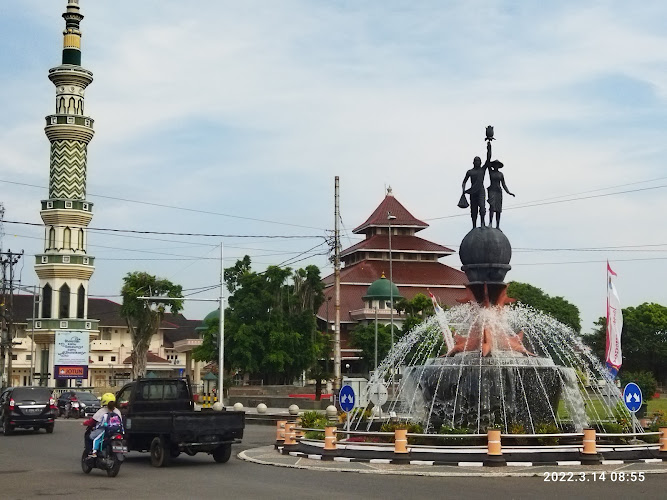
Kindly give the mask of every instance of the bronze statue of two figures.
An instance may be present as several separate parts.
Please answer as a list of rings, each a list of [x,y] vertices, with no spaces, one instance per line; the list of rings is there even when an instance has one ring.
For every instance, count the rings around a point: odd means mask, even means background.
[[[491,228],[495,213],[496,227],[498,229],[502,210],[503,190],[512,196],[516,196],[507,189],[503,173],[499,170],[503,167],[503,163],[497,160],[491,160],[492,153],[491,144],[494,132],[492,126],[488,126],[486,130],[487,152],[486,162],[482,165],[480,156],[473,159],[473,168],[468,170],[462,184],[463,193],[459,202],[458,207],[465,208],[470,206],[473,228],[477,228],[477,218],[479,214],[480,227],[485,227],[485,216],[486,212],[485,201],[485,191],[484,182],[486,173],[489,169],[490,184],[487,189],[489,209],[489,224]],[[466,190],[466,184],[470,178],[470,187]],[[466,198],[467,193],[470,197],[470,203]]]

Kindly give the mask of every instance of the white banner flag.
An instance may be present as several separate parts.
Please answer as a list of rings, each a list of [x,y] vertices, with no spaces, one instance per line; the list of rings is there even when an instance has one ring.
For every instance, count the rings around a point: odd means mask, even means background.
[[[613,377],[615,378],[622,364],[621,338],[623,323],[622,311],[617,291],[612,279],[617,276],[607,262],[607,310],[606,333],[606,364]]]

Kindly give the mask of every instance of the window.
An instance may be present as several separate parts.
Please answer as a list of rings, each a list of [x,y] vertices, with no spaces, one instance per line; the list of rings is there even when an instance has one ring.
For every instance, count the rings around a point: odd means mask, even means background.
[[[117,398],[118,406],[120,407],[121,405],[129,403],[129,401],[131,393],[133,386],[131,385],[124,389],[118,394]]]
[[[103,362],[104,360],[104,356],[98,356],[98,360],[99,362]]]
[[[83,229],[79,229],[78,234],[78,242],[77,247],[79,250],[83,250],[84,248],[84,233]]]
[[[54,227],[51,227],[49,231],[49,239],[48,248],[51,249],[55,249],[56,243],[55,244],[56,236],[56,232]]]
[[[43,288],[42,297],[42,318],[51,318],[52,314],[52,290],[51,286],[47,283]]]
[[[63,284],[60,289],[59,294],[59,318],[70,318],[70,289],[67,284]]]
[[[69,227],[64,228],[63,239],[63,248],[69,249],[72,245],[71,244],[71,231]]]
[[[164,385],[160,382],[150,382],[143,385],[139,394],[137,394],[137,399],[146,400],[158,400],[162,399],[163,395],[163,391]]]
[[[77,318],[84,319],[85,299],[86,295],[85,288],[80,284],[77,295]]]
[[[12,360],[16,361],[17,359],[18,361],[18,355],[16,354],[12,354]]]
[[[116,360],[116,356],[111,356],[111,359],[110,357],[111,362],[115,362]]]
[[[30,361],[32,360],[32,356],[31,354],[27,354],[26,357],[26,361]]]
[[[102,331],[100,337],[101,340],[111,340],[111,333],[110,329],[106,329]]]

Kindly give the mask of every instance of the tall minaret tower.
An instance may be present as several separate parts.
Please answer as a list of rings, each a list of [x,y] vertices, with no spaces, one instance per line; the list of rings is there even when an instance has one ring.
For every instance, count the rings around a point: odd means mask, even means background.
[[[93,79],[92,73],[81,66],[81,38],[80,23],[84,17],[80,13],[79,0],[68,0],[66,11],[63,15],[66,23],[61,65],[49,70],[49,78],[56,87],[56,112],[46,117],[45,132],[51,144],[49,187],[48,199],[41,202],[41,217],[45,225],[44,252],[36,256],[35,269],[40,281],[41,296],[38,317],[34,319],[35,340],[38,344],[38,358],[35,371],[41,374],[40,383],[49,383],[53,378],[53,345],[56,330],[88,330],[93,339],[98,333],[98,320],[87,319],[88,285],[94,270],[94,259],[87,251],[87,228],[92,218],[92,204],[86,200],[87,147],[93,136],[93,120],[84,113],[84,92]]]

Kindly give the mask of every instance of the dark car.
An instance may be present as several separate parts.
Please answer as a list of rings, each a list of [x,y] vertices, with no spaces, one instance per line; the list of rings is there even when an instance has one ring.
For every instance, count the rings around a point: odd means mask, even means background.
[[[54,431],[54,420],[56,416],[56,406],[50,389],[45,387],[8,387],[0,395],[0,420],[4,435],[11,435],[15,428],[30,428],[37,430],[44,428],[48,434]]]
[[[84,391],[69,391],[61,394],[57,402],[58,412],[58,416],[63,416],[86,417],[91,416],[101,408],[100,401],[92,393]]]

